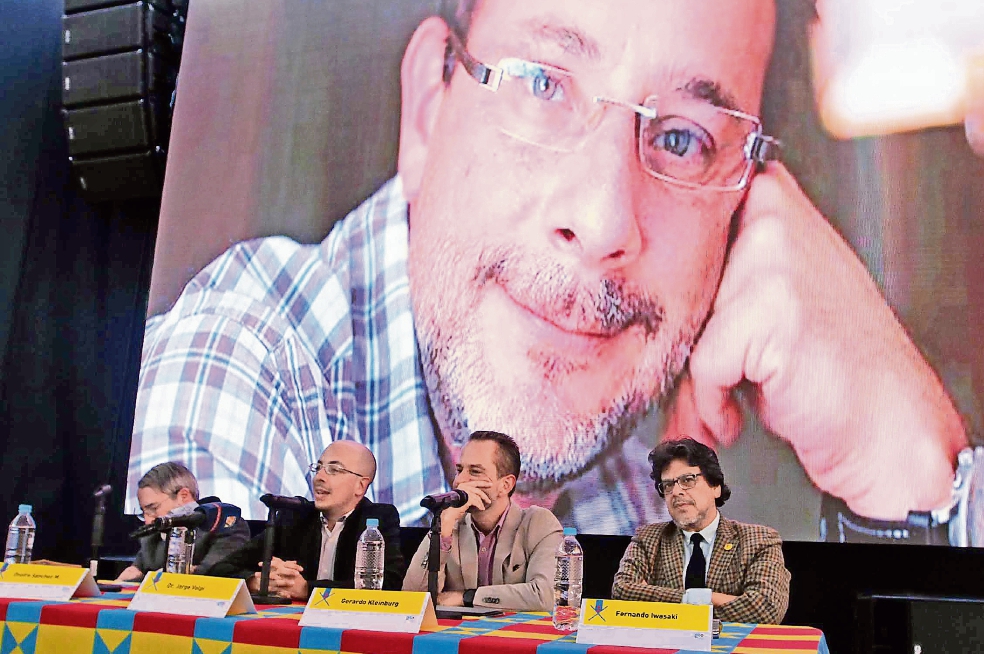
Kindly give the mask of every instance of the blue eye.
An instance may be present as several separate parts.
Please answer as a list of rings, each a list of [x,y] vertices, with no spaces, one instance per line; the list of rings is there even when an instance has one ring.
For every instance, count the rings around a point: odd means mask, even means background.
[[[700,135],[693,129],[674,128],[662,130],[658,132],[652,142],[654,147],[665,152],[681,158],[697,156],[703,154],[705,148]]]
[[[536,98],[547,101],[563,98],[563,91],[561,81],[557,78],[550,75],[545,71],[541,69],[534,74],[530,79],[531,91]]]
[[[647,168],[652,172],[675,179],[696,183],[704,183],[718,162],[719,154],[715,137],[706,129],[692,120],[678,115],[672,115],[644,121],[641,127],[640,138],[640,153]]]

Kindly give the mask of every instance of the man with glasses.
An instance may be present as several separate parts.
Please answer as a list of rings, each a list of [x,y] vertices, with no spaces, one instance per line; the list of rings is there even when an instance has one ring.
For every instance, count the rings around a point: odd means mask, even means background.
[[[269,588],[271,593],[296,600],[306,600],[315,587],[353,588],[356,546],[369,518],[375,518],[385,542],[383,590],[401,590],[405,568],[400,543],[400,519],[396,508],[389,504],[373,503],[364,496],[376,474],[376,461],[369,449],[354,441],[335,441],[325,449],[318,462],[312,464],[314,501],[299,509],[281,510],[270,570]],[[214,575],[245,578],[251,591],[259,591],[264,535],[260,534],[213,569]]]
[[[139,480],[137,494],[141,510],[141,517],[145,524],[150,524],[158,517],[176,517],[191,514],[201,503],[218,502],[216,497],[199,498],[198,482],[185,466],[176,462],[166,462],[153,467]],[[193,562],[193,572],[210,575],[215,564],[250,540],[250,532],[247,522],[236,515],[230,522],[215,530],[213,525],[204,525],[196,528]],[[118,576],[117,581],[140,581],[147,572],[162,569],[166,561],[166,534],[151,534],[141,539],[139,552],[132,563]]]
[[[445,18],[427,18],[414,33],[403,58],[399,174],[341,222],[320,246],[302,246],[281,237],[238,244],[192,281],[169,313],[148,323],[130,469],[163,452],[183,452],[218,485],[233,487],[238,497],[305,492],[296,471],[301,453],[319,450],[329,437],[358,439],[371,447],[385,470],[375,498],[396,504],[409,522],[424,518],[418,498],[447,488],[458,452],[473,428],[491,428],[513,435],[524,458],[517,498],[551,504],[563,521],[588,532],[626,533],[666,515],[646,484],[641,455],[652,447],[633,430],[661,400],[673,396],[666,432],[693,434],[706,443],[731,445],[742,431],[742,406],[755,410],[766,428],[790,444],[813,484],[873,523],[891,524],[950,502],[956,453],[967,443],[961,420],[939,380],[899,323],[861,262],[797,186],[759,118],[780,13],[800,12],[802,38],[813,14],[811,1],[650,0],[460,0]]]
[[[713,604],[715,618],[735,622],[779,624],[785,614],[788,603],[790,574],[785,567],[779,534],[771,528],[737,522],[723,517],[718,510],[731,496],[716,454],[708,447],[690,438],[660,443],[649,455],[657,493],[665,499],[672,521],[643,526],[637,531],[623,557],[615,577],[612,592],[612,599]]]

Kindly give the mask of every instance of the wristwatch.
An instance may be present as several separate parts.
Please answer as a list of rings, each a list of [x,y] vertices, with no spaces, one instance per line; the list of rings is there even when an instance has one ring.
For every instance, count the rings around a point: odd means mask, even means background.
[[[850,542],[873,543],[896,542],[916,544],[952,545],[961,547],[984,546],[984,457],[984,447],[967,447],[958,454],[957,468],[952,486],[951,498],[945,505],[930,511],[910,511],[905,521],[886,521],[867,518],[853,513],[841,499],[824,493],[821,504],[820,539],[832,542]]]

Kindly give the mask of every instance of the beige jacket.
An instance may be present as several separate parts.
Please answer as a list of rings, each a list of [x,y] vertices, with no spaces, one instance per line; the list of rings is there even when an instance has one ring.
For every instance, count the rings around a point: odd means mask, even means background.
[[[562,539],[562,528],[556,517],[547,509],[535,506],[524,509],[513,502],[500,531],[493,561],[493,580],[490,586],[478,587],[478,547],[470,513],[458,522],[452,535],[451,552],[442,552],[438,586],[441,591],[476,589],[473,604],[477,606],[488,606],[513,610],[550,611],[553,606],[553,585],[555,569],[555,553]],[[421,543],[410,564],[403,585],[403,591],[427,591],[427,558],[429,543],[429,534]]]

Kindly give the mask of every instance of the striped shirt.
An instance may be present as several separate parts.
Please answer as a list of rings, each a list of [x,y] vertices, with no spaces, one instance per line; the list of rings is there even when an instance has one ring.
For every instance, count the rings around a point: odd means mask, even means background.
[[[186,463],[197,478],[203,495],[216,494],[244,509],[244,518],[264,518],[267,510],[257,499],[264,493],[311,496],[312,475],[307,468],[334,439],[350,439],[366,444],[378,461],[378,474],[367,495],[372,501],[395,504],[405,525],[424,524],[425,512],[418,504],[422,496],[450,489],[442,469],[415,337],[407,268],[409,235],[408,207],[397,176],[336,225],[322,244],[302,245],[284,237],[261,238],[234,245],[192,279],[168,313],[147,320],[128,476],[127,512],[139,512],[134,494],[140,477],[152,466],[170,459]],[[565,524],[596,533],[632,533],[637,526],[665,517],[648,476],[645,456],[649,446],[631,442],[562,490],[556,511]]]

